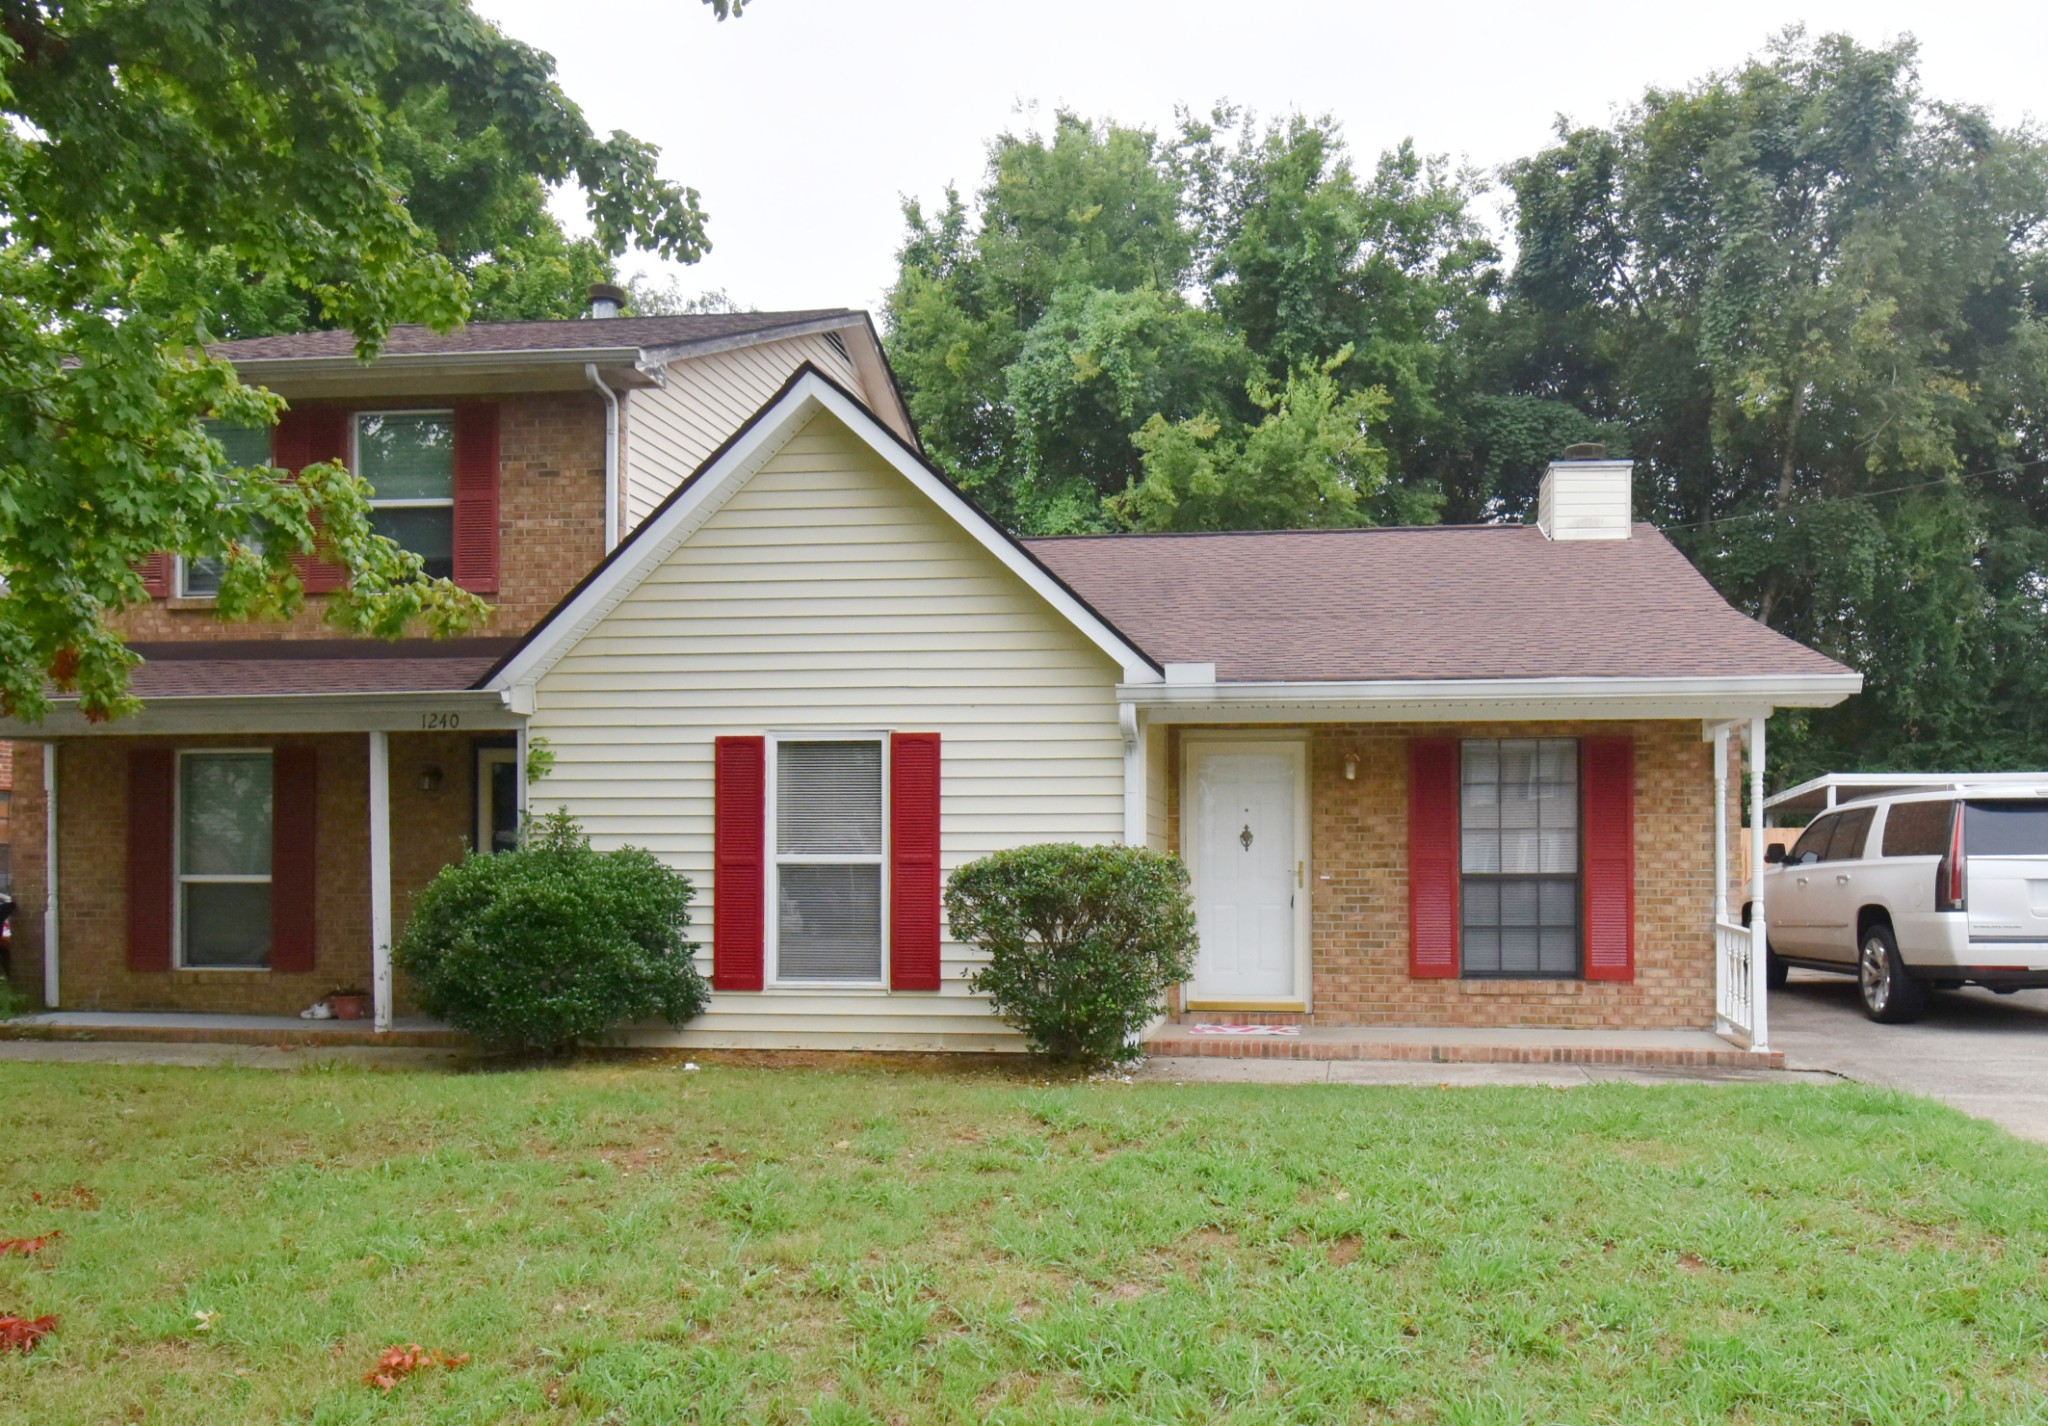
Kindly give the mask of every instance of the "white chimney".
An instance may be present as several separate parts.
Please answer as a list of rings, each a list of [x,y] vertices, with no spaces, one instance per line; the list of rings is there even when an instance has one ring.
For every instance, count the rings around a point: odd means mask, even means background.
[[[1537,523],[1547,538],[1558,541],[1628,539],[1632,528],[1632,461],[1607,459],[1604,445],[1591,444],[1569,446],[1560,458],[1550,463],[1541,479]]]
[[[598,319],[608,319],[618,317],[627,300],[627,293],[616,285],[598,283],[589,285],[587,292],[589,316]]]

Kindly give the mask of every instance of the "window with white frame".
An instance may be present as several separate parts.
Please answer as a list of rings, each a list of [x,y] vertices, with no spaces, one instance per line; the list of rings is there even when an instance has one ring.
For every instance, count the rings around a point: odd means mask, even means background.
[[[271,956],[272,758],[266,751],[182,752],[179,757],[177,836],[177,905],[180,964],[188,968],[267,968]]]
[[[354,472],[371,486],[371,528],[422,558],[428,578],[452,578],[454,566],[454,425],[452,411],[358,412],[354,429]]]
[[[773,766],[772,827],[775,979],[781,983],[882,983],[885,827],[883,742],[879,737],[843,738],[776,741]]]
[[[238,469],[269,466],[272,460],[271,433],[268,428],[243,426],[221,421],[206,421],[204,431],[222,447],[228,468]],[[218,595],[224,562],[218,559],[201,558],[179,561],[178,593],[183,597],[209,598]],[[252,540],[251,544],[260,550],[260,543]]]
[[[1467,977],[1577,977],[1581,972],[1579,849],[1578,747],[1574,739],[1467,739],[1461,745],[1462,974]]]

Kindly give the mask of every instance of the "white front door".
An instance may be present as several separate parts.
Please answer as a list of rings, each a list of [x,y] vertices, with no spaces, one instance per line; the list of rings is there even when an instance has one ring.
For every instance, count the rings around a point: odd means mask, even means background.
[[[1303,1001],[1305,972],[1300,965],[1306,892],[1302,786],[1305,753],[1299,742],[1188,743],[1190,869],[1197,912],[1200,949],[1188,999],[1192,1005]]]

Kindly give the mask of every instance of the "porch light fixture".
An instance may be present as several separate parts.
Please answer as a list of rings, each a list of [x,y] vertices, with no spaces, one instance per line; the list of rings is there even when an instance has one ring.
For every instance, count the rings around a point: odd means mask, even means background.
[[[443,784],[443,769],[438,764],[430,764],[422,767],[419,779],[420,790],[427,793],[439,793]]]
[[[1359,756],[1353,752],[1345,754],[1343,760],[1344,776],[1347,781],[1356,781],[1359,762]]]

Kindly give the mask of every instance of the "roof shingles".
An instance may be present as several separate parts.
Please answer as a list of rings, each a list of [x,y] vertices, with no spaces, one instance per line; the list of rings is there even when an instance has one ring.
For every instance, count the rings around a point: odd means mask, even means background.
[[[1736,611],[1655,527],[1637,524],[1628,540],[1553,542],[1534,526],[1500,525],[1166,536],[1089,536],[1027,540],[1028,549],[1136,644],[1161,662],[1216,663],[1219,681],[1340,681],[1581,677],[1705,677],[1841,675],[1848,669]]]
[[[858,310],[841,308],[775,312],[721,313],[594,319],[472,323],[443,334],[418,324],[393,327],[380,351],[381,356],[476,355],[629,347],[660,348],[748,335],[835,318],[862,319]],[[319,331],[242,339],[215,344],[211,353],[231,361],[353,358],[356,338],[347,331]]]

